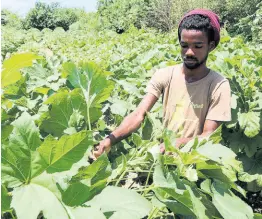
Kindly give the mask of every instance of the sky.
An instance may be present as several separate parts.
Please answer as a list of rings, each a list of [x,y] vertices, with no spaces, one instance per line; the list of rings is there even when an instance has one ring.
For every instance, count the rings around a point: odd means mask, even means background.
[[[1,0],[1,9],[9,9],[9,10],[18,14],[22,16],[25,16],[26,14],[30,9],[34,7],[35,3],[35,2],[40,1],[38,0]],[[66,7],[70,7],[83,8],[88,12],[92,12],[96,11],[96,6],[97,0],[40,0],[42,2],[48,3],[55,2],[59,2],[61,6]]]

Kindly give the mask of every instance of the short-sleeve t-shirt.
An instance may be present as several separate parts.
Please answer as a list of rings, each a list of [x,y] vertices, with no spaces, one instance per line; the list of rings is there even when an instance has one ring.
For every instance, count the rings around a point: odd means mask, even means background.
[[[211,70],[209,72],[205,77],[197,81],[190,83],[187,82],[182,71],[182,64],[171,66],[156,71],[147,86],[146,92],[155,95],[158,99],[163,93],[163,102],[164,112],[163,119],[164,127],[174,131],[182,137],[193,137],[202,134],[205,120],[224,121],[231,121],[231,108],[230,103],[231,95],[230,86],[228,80],[216,72]]]

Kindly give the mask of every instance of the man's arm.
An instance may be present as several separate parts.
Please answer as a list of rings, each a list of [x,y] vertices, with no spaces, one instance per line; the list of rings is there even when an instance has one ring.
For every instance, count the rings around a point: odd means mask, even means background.
[[[158,99],[155,95],[149,93],[145,95],[145,96],[142,100],[139,105],[134,111],[124,118],[123,122],[121,123],[119,127],[114,130],[108,137],[103,140],[96,146],[96,150],[94,151],[94,155],[96,158],[100,156],[104,151],[109,152],[111,148],[111,146],[115,144],[123,139],[127,137],[139,128],[144,119],[147,112],[149,112],[154,105]]]
[[[219,126],[222,122],[219,121],[205,120],[203,131],[201,135],[198,135],[198,137],[205,137],[209,135],[215,131]],[[177,140],[176,147],[180,147],[183,144],[185,144],[192,139],[194,138],[180,138],[178,139]]]
[[[201,135],[198,135],[198,137],[205,137],[209,135],[215,131],[219,126],[223,122],[210,120],[205,120],[203,131]],[[179,148],[180,146],[185,144],[190,141],[193,137],[191,138],[180,138],[176,139],[176,147]],[[164,143],[163,142],[160,146],[160,149],[161,153],[164,153],[165,151]]]

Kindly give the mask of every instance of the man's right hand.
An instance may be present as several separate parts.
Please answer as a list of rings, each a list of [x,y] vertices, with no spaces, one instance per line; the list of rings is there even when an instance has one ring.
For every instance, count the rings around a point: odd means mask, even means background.
[[[110,151],[111,147],[111,140],[108,138],[103,139],[105,140],[100,141],[100,143],[99,144],[95,146],[95,150],[93,151],[93,155],[96,160],[103,152],[109,153],[108,152]]]

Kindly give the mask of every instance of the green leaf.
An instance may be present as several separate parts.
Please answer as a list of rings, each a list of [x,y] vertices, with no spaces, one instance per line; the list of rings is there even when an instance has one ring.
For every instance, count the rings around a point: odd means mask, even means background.
[[[102,213],[110,212],[114,212],[110,219],[120,219],[124,218],[129,219],[140,219],[148,215],[152,207],[150,202],[140,195],[134,191],[118,187],[108,186],[98,195],[90,201],[85,204],[87,205],[91,205],[91,207],[95,207],[101,209]]]
[[[153,132],[153,123],[149,117],[147,116],[144,120],[142,126],[142,139],[145,140],[150,140]]]
[[[194,168],[190,166],[191,167],[186,168],[186,170],[185,177],[190,181],[194,182],[198,180],[198,177],[196,169],[194,169]]]
[[[208,162],[205,162],[197,164],[196,168],[200,173],[204,175],[205,178],[212,178],[217,179],[223,182],[230,184],[235,181],[237,180],[235,171],[232,172],[224,167],[216,163],[211,161],[206,161]],[[199,173],[198,174],[199,176]]]
[[[5,126],[1,126],[1,143],[4,144],[8,142],[8,139],[10,135],[13,130],[13,126],[11,125],[3,125]]]
[[[127,102],[123,100],[119,99],[115,99],[114,98],[113,103],[110,107],[111,112],[114,114],[120,115],[120,116],[124,117],[130,108],[130,103]]]
[[[153,190],[157,193],[157,197],[161,198],[162,200],[173,212],[188,215],[194,215],[192,209],[192,203],[189,192],[186,189],[185,185],[185,181],[181,180],[177,175],[171,172],[167,171],[165,171],[161,159],[160,159],[158,164],[156,165],[153,176],[154,186],[159,188]],[[166,199],[166,196],[169,196],[173,199]]]
[[[205,192],[210,195],[212,195],[211,186],[211,180],[209,179],[207,179],[203,181],[200,185],[201,189]]]
[[[62,218],[65,219],[69,218],[65,209],[62,204],[52,192],[46,188],[42,186],[34,184],[30,184],[28,185],[22,186],[14,189],[12,193],[13,197],[12,199],[11,206],[15,209],[17,217],[20,219],[33,219],[37,218],[40,212],[42,212],[45,218],[52,219]]]
[[[12,123],[14,127],[14,128],[9,138],[10,140],[10,145],[16,147],[22,147],[27,148],[34,151],[35,150],[40,146],[41,142],[38,128],[36,127],[32,118],[27,112],[24,112],[19,118]]]
[[[70,182],[71,184],[64,193],[62,191],[62,196],[64,203],[70,206],[75,206],[83,204],[85,202],[90,200],[104,189],[106,185],[106,182],[112,171],[111,166],[106,154],[102,154],[95,162],[86,167],[80,168],[77,174],[73,176]]]
[[[222,135],[222,125],[220,125],[208,138],[208,140],[210,140],[214,143],[212,144],[217,144],[221,142],[222,138],[221,133]]]
[[[254,215],[254,219],[262,219],[262,214],[256,213]]]
[[[114,164],[116,165],[114,166],[118,166],[116,168],[112,170],[112,174],[110,175],[109,180],[113,180],[117,178],[117,176],[119,176],[124,172],[127,167],[127,159],[125,155],[123,153],[120,158],[119,156],[119,158],[115,160]]]
[[[14,83],[18,81],[22,76],[20,72],[20,69],[31,66],[33,61],[36,59],[42,58],[39,56],[37,56],[31,53],[22,53],[24,54],[19,54],[13,55],[10,59],[6,60],[3,62],[1,78],[1,82],[2,88]]]
[[[225,138],[229,141],[229,145],[232,150],[236,153],[245,152],[248,157],[250,157],[254,156],[257,151],[262,145],[262,137],[259,135],[256,136],[252,138],[250,138],[244,135],[243,133],[239,132],[236,132],[232,133],[227,133],[225,134]]]
[[[249,112],[247,113],[241,113],[238,118],[239,120],[239,124],[242,130],[244,130],[244,132],[246,136],[251,138],[255,136],[259,133],[260,129],[260,113],[258,112]]]
[[[72,208],[71,211],[72,213],[75,218],[76,219],[86,219],[88,214],[88,219],[106,219],[105,215],[100,211],[100,209],[92,207],[79,207],[75,208]]]
[[[37,149],[47,164],[46,169],[48,173],[60,172],[62,171],[69,170],[75,162],[79,161],[82,158],[89,147],[94,145],[92,133],[91,131],[83,131],[79,132],[70,136],[63,135],[58,141],[51,136],[46,137],[42,145]]]
[[[225,219],[240,218],[250,218],[250,219],[254,217],[253,212],[251,207],[249,206],[243,201],[238,197],[236,196],[229,190],[227,185],[223,183],[216,181],[211,185],[211,189],[213,193],[213,197],[212,201],[215,206],[220,213]]]
[[[87,62],[89,63],[81,63],[78,69],[73,63],[65,63],[63,66],[65,75],[67,75],[67,78],[73,87],[78,88],[85,90],[85,97],[87,102],[90,107],[98,107],[100,103],[104,102],[105,101],[109,98],[110,94],[114,87],[114,83],[111,81],[107,79],[108,73],[104,71],[103,71],[95,64],[91,62]]]
[[[79,169],[79,171],[76,175],[72,177],[71,182],[78,182],[80,181],[84,183],[89,186],[94,185],[98,182],[101,181],[106,182],[107,178],[111,175],[112,171],[111,166],[106,154],[104,153],[94,162],[88,166],[83,168]]]
[[[46,164],[45,163],[37,151],[31,151],[28,149],[21,147],[15,147],[7,146],[9,147],[3,146],[1,155],[2,161],[2,181],[9,185],[7,186],[9,187],[13,187],[22,183],[29,183],[32,178],[37,176],[43,172],[45,168]]]
[[[67,62],[63,64],[63,73],[65,77],[66,75],[68,79],[72,86],[76,88],[81,88],[81,86],[85,88],[86,88],[87,84],[86,76],[79,70],[78,70],[76,65],[75,64],[70,62]]]
[[[8,193],[8,191],[4,185],[1,185],[1,213],[8,211],[12,208],[10,208],[11,201],[11,197]]]
[[[26,85],[26,77],[21,77],[21,79],[15,83],[7,86],[4,89],[4,96],[11,99],[15,99],[25,96],[27,90]]]
[[[209,211],[208,213],[207,209],[203,203],[202,204],[201,198],[196,196],[191,188],[191,187],[186,185],[186,187],[190,195],[192,203],[193,210],[194,214],[198,217],[196,218],[203,219],[208,219],[210,218]]]
[[[220,144],[213,144],[210,142],[209,142],[198,148],[197,149],[198,153],[218,163],[226,165],[229,165],[237,169],[239,169],[238,168],[240,164],[236,159],[236,155],[233,151],[226,147]],[[215,151],[216,153],[213,152]]]
[[[248,182],[256,181],[259,186],[262,186],[262,150],[260,149],[255,155],[254,157],[250,158],[244,155],[240,155],[239,158],[240,161],[242,161],[243,168],[241,172],[239,174],[239,178],[241,181]]]
[[[91,199],[90,196],[90,187],[87,186],[79,182],[77,183],[75,183],[69,186],[65,191],[61,192],[62,194],[62,200],[66,205],[71,206],[78,206],[82,204]]]
[[[158,198],[164,203],[168,206],[168,208],[175,213],[185,215],[189,215],[193,216],[194,214],[193,210],[193,206],[189,192],[186,190],[184,190],[183,194],[181,194],[177,193],[174,189],[168,188],[156,188],[158,189],[154,189]],[[160,192],[164,194],[164,196],[159,196],[159,194]]]
[[[27,68],[26,71],[28,78],[26,85],[27,83],[27,91],[29,92],[33,91],[42,92],[47,92],[44,90],[48,89],[47,90],[51,89],[55,91],[57,91],[61,86],[65,84],[66,80],[67,79],[61,79],[60,77],[60,73],[56,72],[56,69],[53,69],[49,70],[49,69],[44,67],[40,64],[39,63],[35,63],[32,67]]]
[[[62,136],[65,129],[69,128],[72,124],[72,120],[71,116],[76,113],[79,118],[84,117],[87,121],[87,116],[86,114],[87,108],[84,97],[80,89],[76,89],[69,93],[67,90],[61,90],[57,93],[51,96],[45,103],[51,105],[51,110],[48,112],[43,114],[40,119],[40,129],[42,129],[46,132],[58,137]],[[80,119],[80,123],[84,120]],[[78,123],[75,125],[83,125]]]

